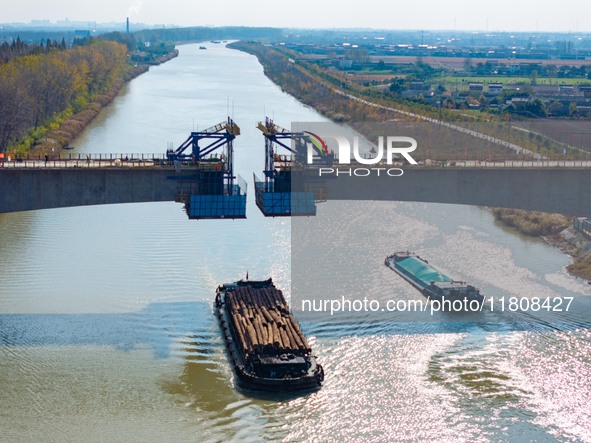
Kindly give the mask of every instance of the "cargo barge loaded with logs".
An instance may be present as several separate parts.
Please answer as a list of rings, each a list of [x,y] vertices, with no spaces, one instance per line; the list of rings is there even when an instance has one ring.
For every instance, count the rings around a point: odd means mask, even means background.
[[[479,306],[484,302],[484,297],[477,288],[465,282],[454,280],[441,272],[429,264],[428,261],[413,253],[407,251],[405,252],[397,252],[385,258],[385,265],[389,267],[422,293],[429,300],[448,301],[452,303],[457,300],[469,303],[474,300]]]
[[[214,306],[214,311],[219,321],[230,359],[240,387],[248,389],[277,392],[319,389],[324,378],[323,367],[318,364],[310,346],[299,325],[289,310],[281,291],[276,288],[271,279],[263,281],[242,280],[232,283],[226,283],[217,288]]]

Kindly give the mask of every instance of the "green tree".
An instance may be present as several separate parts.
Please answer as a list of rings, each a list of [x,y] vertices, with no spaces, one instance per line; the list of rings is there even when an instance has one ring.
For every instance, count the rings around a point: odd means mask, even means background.
[[[345,52],[345,55],[349,58],[354,62],[361,63],[365,63],[369,61],[369,57],[368,52],[367,50],[358,48],[353,48],[355,49],[350,49]]]
[[[569,109],[568,112],[569,116],[573,117],[578,116],[578,108],[576,103],[575,102],[571,102],[569,105]]]
[[[538,73],[538,71],[536,70],[532,70],[530,77],[531,86],[532,85],[537,85]]]
[[[470,57],[466,57],[468,58],[465,58],[463,63],[464,71],[467,73],[471,72],[472,68],[472,61]]]
[[[402,92],[405,89],[404,84],[404,80],[400,78],[394,78],[391,83],[389,89],[390,91],[395,93],[398,94]]]
[[[96,41],[84,46],[77,46],[69,50],[61,50],[62,45],[56,42],[47,42],[47,51],[31,55],[25,55],[14,57],[0,66],[0,149],[6,150],[10,144],[20,143],[25,140],[24,145],[31,146],[43,133],[47,126],[61,115],[78,109],[110,88],[128,67],[126,46],[114,42]],[[30,50],[17,40],[13,44],[15,50],[21,50],[25,53]]]
[[[555,116],[560,114],[563,108],[562,103],[556,100],[555,100],[549,105],[548,110],[550,113],[550,114]]]

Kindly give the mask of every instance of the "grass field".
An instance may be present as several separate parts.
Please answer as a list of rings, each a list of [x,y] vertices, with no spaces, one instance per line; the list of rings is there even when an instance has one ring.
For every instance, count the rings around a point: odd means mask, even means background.
[[[589,151],[591,148],[591,121],[580,119],[537,119],[533,120],[520,122],[518,121],[512,123],[513,126],[517,126],[527,130],[542,134],[560,142],[579,147]]]
[[[380,70],[367,68],[363,68],[365,69],[346,71],[350,74],[369,74],[384,75],[388,74],[389,75],[395,75],[392,71],[391,69],[384,69]]]

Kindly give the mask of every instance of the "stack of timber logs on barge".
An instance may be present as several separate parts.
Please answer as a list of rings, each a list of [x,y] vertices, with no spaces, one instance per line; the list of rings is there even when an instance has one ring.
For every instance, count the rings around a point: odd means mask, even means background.
[[[316,361],[307,340],[289,309],[281,291],[276,288],[271,279],[263,281],[241,281],[225,284],[217,288],[214,309],[222,330],[230,358],[239,383],[243,388],[271,391],[288,391],[314,389],[319,388],[324,378],[323,369]]]

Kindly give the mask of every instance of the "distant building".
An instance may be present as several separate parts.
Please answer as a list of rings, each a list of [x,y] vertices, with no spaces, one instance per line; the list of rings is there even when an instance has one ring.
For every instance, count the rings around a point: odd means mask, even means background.
[[[560,87],[557,85],[534,85],[536,86],[532,86],[532,90],[534,91],[535,95],[542,97],[551,97],[558,96],[560,93]]]
[[[91,34],[90,30],[75,30],[74,33],[74,38],[77,39],[86,39],[90,37],[91,35]]]
[[[575,90],[573,85],[560,85],[560,93],[563,94],[574,94]]]
[[[532,63],[522,62],[520,63],[516,63],[510,64],[509,69],[510,74],[530,75],[534,71],[541,71],[542,63]]]
[[[422,81],[411,81],[409,85],[409,90],[416,91],[429,91],[431,85]]]
[[[501,83],[489,83],[488,86],[488,91],[489,93],[497,95],[501,93],[503,89],[503,84]]]
[[[583,94],[585,98],[591,98],[591,85],[580,85],[578,89],[579,89],[579,92]]]
[[[341,59],[343,60],[339,60],[338,63],[339,68],[344,69],[349,69],[352,67],[353,63],[353,61],[349,59]]]
[[[482,82],[473,82],[469,84],[469,91],[483,91],[484,87]]]
[[[563,55],[572,54],[574,49],[574,45],[572,41],[556,41],[555,44],[558,54]]]

